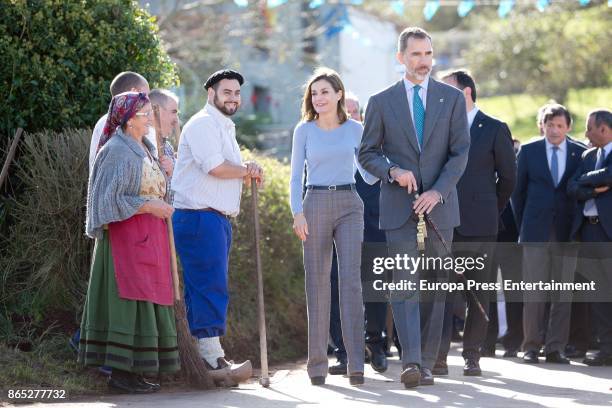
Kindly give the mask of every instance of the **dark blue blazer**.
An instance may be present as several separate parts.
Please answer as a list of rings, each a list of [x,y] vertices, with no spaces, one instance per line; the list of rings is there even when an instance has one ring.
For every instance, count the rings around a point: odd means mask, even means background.
[[[505,123],[478,111],[470,128],[470,135],[471,139],[467,167],[457,185],[460,214],[460,225],[454,229],[463,236],[495,236],[498,232],[499,217],[506,206],[514,189],[516,180],[516,159],[510,130]]]
[[[580,164],[582,152],[586,149],[583,144],[567,138],[567,151],[565,171],[557,187],[555,188],[548,164],[546,150],[545,137],[536,141],[523,145],[518,157],[517,182],[515,190],[512,196],[512,206],[519,233],[519,242],[550,242],[552,231],[556,241],[561,242],[569,241],[571,228],[577,209],[576,200],[567,194],[567,182],[573,176]]]
[[[380,230],[379,225],[379,217],[380,213],[379,208],[380,186],[381,181],[379,181],[372,185],[366,183],[357,171],[355,175],[357,193],[361,198],[364,204],[364,242],[386,242],[386,237],[384,231]]]
[[[577,211],[573,221],[571,232],[571,239],[575,240],[582,224],[583,220],[583,213],[585,202],[594,197],[600,222],[609,239],[612,241],[612,183],[610,183],[610,173],[612,173],[612,153],[609,153],[604,161],[602,169],[598,173],[599,179],[603,179],[601,173],[608,173],[605,182],[589,183],[589,178],[586,173],[593,171],[595,168],[597,157],[597,148],[593,148],[584,152],[580,164],[578,168],[568,183],[568,193],[578,200],[577,207]],[[609,191],[596,195],[593,188],[605,185],[611,187]]]

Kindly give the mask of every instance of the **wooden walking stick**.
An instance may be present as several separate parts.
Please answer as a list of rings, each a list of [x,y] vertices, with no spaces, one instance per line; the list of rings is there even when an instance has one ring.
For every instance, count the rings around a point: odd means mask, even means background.
[[[256,178],[251,178],[252,201],[252,205],[254,229],[254,242],[257,278],[258,300],[258,322],[260,350],[261,372],[260,384],[264,387],[269,387],[270,383],[268,368],[266,325],[265,314],[262,270],[260,252],[260,233],[258,211],[258,192]]]
[[[177,334],[177,340],[181,364],[181,368],[184,372],[187,379],[191,385],[200,388],[206,389],[215,387],[213,381],[209,374],[204,362],[200,356],[194,337],[191,335],[186,317],[186,306],[180,291],[180,279],[178,273],[178,265],[174,240],[172,222],[170,218],[166,220],[168,229],[169,243],[171,258],[171,267],[175,299],[174,306]],[[158,156],[160,159],[164,154],[163,143],[161,129],[161,121],[158,105],[153,105],[154,123]],[[169,194],[166,194],[166,202],[169,198]]]
[[[18,143],[20,139],[23,132],[23,128],[18,128],[14,136],[13,140],[11,144],[6,158],[4,164],[0,173],[0,189],[4,183],[4,182],[8,175],[8,170],[11,163],[14,157]]]
[[[465,292],[470,296],[480,313],[487,323],[490,321],[490,320],[483,306],[472,289],[468,287],[467,280],[463,273],[457,273],[459,281],[463,283],[465,288]],[[429,225],[443,245],[447,254],[452,254],[451,249],[440,232],[436,225],[427,214],[424,214],[424,218],[425,222]]]

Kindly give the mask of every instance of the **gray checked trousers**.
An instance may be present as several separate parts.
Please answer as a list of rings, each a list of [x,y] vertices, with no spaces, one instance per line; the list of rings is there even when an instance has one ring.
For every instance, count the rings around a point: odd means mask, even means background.
[[[338,265],[340,315],[343,338],[347,353],[348,373],[364,373],[364,311],[360,270],[364,223],[363,218],[363,203],[355,190],[330,191],[326,190],[308,190],[303,203],[304,213],[308,226],[309,235],[303,244],[304,256],[305,280],[308,320],[308,355],[307,370],[310,377],[327,376],[328,364],[327,351],[329,327],[331,290],[330,279],[332,256],[332,243],[336,245]]]

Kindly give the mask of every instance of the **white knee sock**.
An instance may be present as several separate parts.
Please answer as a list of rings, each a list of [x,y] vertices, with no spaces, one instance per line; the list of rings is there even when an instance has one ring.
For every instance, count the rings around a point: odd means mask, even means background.
[[[217,359],[225,356],[225,355],[219,340],[219,337],[212,337],[208,338],[202,338],[198,339],[198,341],[200,356],[214,369],[218,367]]]

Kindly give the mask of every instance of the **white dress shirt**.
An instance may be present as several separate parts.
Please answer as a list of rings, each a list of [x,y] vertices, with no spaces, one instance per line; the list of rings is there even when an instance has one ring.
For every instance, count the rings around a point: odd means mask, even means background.
[[[91,173],[97,152],[97,148],[107,119],[107,113],[98,120],[95,126],[92,134],[92,138],[90,143],[89,156],[89,173]]]
[[[595,199],[590,199],[585,202],[585,204],[583,212],[584,216],[598,216],[598,212],[597,205]],[[602,164],[611,152],[612,150],[612,142],[610,142],[605,146],[603,148],[603,154],[604,156],[602,160]],[[599,160],[599,152],[602,151],[598,149],[598,155],[596,158],[596,165]]]
[[[413,101],[414,93],[414,86],[418,84],[411,83],[411,81],[404,77],[403,80],[406,90],[413,126],[415,122],[414,117]],[[427,94],[429,79],[429,75],[418,85],[421,87],[418,92],[420,98],[423,104],[424,108],[426,112]],[[415,128],[415,136],[416,134],[416,126]],[[419,145],[419,150],[421,147]]]
[[[564,174],[566,166],[567,150],[567,141],[565,138],[564,141],[558,145],[557,157],[558,161],[558,169],[557,182],[560,182]],[[551,143],[545,138],[546,148],[546,157],[547,155],[548,168],[551,169],[551,163],[553,151],[553,146],[556,146]]]
[[[239,146],[236,139],[234,122],[210,104],[206,104],[204,108],[193,116],[183,128],[178,149],[178,156],[171,183],[174,194],[174,207],[180,209],[200,209],[210,207],[227,215],[236,216],[239,212],[243,178],[225,179],[212,176],[209,172],[226,161],[239,166],[242,162]]]
[[[473,108],[473,109],[468,112],[467,114],[468,124],[468,128],[472,128],[471,127],[477,114],[479,110],[479,109],[475,104]]]
[[[98,120],[95,126],[92,134],[92,138],[90,143],[89,156],[89,173],[91,173],[97,153],[97,149],[105,126],[108,114],[105,114]],[[151,126],[148,133],[144,136],[153,144],[154,148],[153,154],[157,159],[157,153],[156,148],[157,144],[156,140],[155,129]]]

